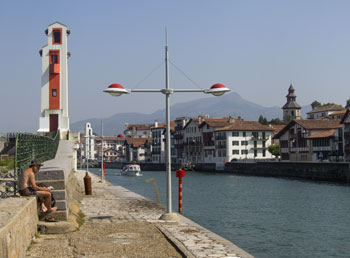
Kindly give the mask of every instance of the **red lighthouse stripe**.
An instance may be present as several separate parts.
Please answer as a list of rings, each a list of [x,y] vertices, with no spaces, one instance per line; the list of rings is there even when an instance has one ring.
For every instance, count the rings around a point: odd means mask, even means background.
[[[50,71],[49,74],[49,109],[60,109],[60,73],[55,73]],[[59,65],[60,60],[59,59],[59,54],[60,54],[59,50],[50,50],[49,53],[49,66],[58,65]]]

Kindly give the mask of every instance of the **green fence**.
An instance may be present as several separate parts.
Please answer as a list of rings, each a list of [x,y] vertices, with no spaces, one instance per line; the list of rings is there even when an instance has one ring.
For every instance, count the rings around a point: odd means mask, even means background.
[[[25,169],[29,167],[31,160],[38,160],[41,162],[55,158],[60,138],[59,131],[56,131],[52,138],[48,136],[41,136],[32,134],[20,133],[16,133],[16,142],[15,165],[15,181]]]

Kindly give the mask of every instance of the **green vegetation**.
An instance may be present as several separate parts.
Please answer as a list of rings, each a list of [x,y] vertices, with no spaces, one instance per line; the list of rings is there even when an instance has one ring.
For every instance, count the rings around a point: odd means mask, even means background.
[[[8,171],[13,169],[14,167],[14,161],[12,160],[4,160],[0,161],[0,167],[3,167],[0,169],[0,173],[4,173],[3,174],[8,172]]]
[[[274,125],[282,125],[286,123],[278,118],[271,119],[269,122],[266,118],[267,117],[263,117],[262,115],[260,115],[258,121],[260,124],[267,125],[269,124]]]
[[[268,151],[277,158],[280,156],[280,146],[277,144],[273,144],[268,147]]]
[[[345,108],[350,108],[350,100],[349,98],[346,102]]]
[[[312,109],[314,109],[318,107],[333,105],[335,105],[335,103],[330,102],[326,103],[322,103],[317,101],[318,100],[316,100],[312,102],[311,105]]]
[[[85,214],[80,211],[78,213],[78,217],[76,219],[77,224],[78,222],[79,227],[83,225],[85,222],[85,218],[84,220]]]

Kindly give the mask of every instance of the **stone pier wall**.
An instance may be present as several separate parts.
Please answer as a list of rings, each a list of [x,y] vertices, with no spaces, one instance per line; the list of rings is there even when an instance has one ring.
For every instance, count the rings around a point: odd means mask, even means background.
[[[263,176],[272,177],[288,177],[312,180],[326,181],[333,182],[346,183],[350,183],[350,163],[327,163],[305,162],[277,162],[237,163],[233,162],[231,163],[226,163],[224,172],[229,173],[239,174],[246,175]]]
[[[18,258],[25,257],[26,250],[30,246],[32,238],[34,237],[37,231],[37,226],[38,220],[36,198],[31,197],[23,198],[14,197],[1,200],[0,205],[0,257]]]

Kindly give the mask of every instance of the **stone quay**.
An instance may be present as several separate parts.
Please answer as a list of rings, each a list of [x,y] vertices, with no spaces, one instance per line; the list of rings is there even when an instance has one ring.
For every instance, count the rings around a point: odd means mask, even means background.
[[[22,198],[12,197],[0,201],[0,215],[5,218],[0,225],[0,257],[162,257],[254,257],[232,243],[179,214],[177,221],[164,221],[159,219],[165,212],[165,208],[146,198],[120,186],[114,186],[89,172],[92,182],[92,195],[83,195],[85,170],[75,170],[73,144],[68,141],[61,141],[55,159],[45,162],[43,169],[37,180],[44,181],[48,184],[55,184],[56,196],[61,203],[58,212],[38,216],[35,197]],[[49,216],[55,219],[59,222],[44,222]]]

